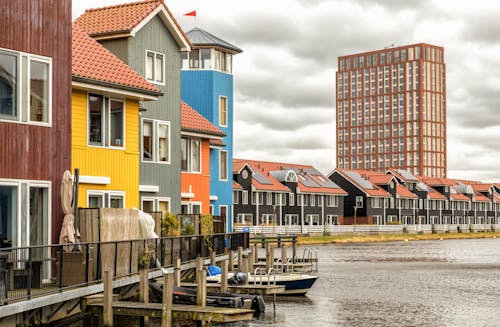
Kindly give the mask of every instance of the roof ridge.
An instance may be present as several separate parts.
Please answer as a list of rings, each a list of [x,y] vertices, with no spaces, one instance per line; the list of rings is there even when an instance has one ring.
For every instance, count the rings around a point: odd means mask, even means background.
[[[139,0],[141,1],[137,1],[119,4],[111,5],[102,7],[90,8],[86,9],[85,12],[91,12],[107,10],[115,8],[120,7],[134,6],[140,4],[144,4],[158,2],[163,3],[163,0]]]

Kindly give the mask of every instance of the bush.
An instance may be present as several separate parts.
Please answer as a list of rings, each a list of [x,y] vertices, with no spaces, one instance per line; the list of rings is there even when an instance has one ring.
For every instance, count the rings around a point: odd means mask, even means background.
[[[176,217],[176,216],[169,212],[163,216],[161,223],[162,235],[163,236],[174,236],[178,235],[179,229],[179,223]]]
[[[190,224],[186,224],[182,230],[181,231],[181,235],[193,235],[195,231],[193,226]]]

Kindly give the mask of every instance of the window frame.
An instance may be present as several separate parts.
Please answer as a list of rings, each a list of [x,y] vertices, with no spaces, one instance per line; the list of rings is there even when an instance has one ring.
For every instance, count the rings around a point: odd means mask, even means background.
[[[202,141],[200,138],[186,137],[181,137],[181,172],[184,173],[201,174],[202,170]],[[198,154],[199,162],[198,166],[199,170],[193,170],[192,151],[192,143],[195,141],[199,142]],[[187,168],[186,169],[182,168],[182,140],[186,140],[186,164]]]
[[[89,196],[100,196],[102,197],[102,201],[103,207],[101,208],[110,208],[111,198],[113,196],[121,196],[123,200],[123,207],[121,208],[126,208],[126,193],[125,191],[113,190],[93,190],[91,189],[86,191],[86,205],[87,209],[89,206]]]
[[[87,122],[86,126],[87,140],[87,147],[103,148],[121,150],[126,150],[126,100],[124,99],[112,97],[107,97],[102,94],[87,92]],[[100,145],[96,143],[91,143],[90,138],[90,121],[91,123],[90,114],[90,96],[100,97],[102,99],[101,110],[101,138],[102,140]],[[122,103],[122,129],[122,141],[120,146],[111,145],[111,101]]]
[[[228,125],[229,120],[228,115],[228,97],[226,96],[219,96],[218,106],[219,108],[219,117],[218,122],[219,120],[219,126],[223,127],[227,127]],[[224,113],[225,121],[221,121],[222,113],[222,108],[223,110],[224,108]],[[223,108],[221,106],[221,100],[224,99],[225,99],[225,107]]]
[[[219,180],[222,181],[227,181],[229,173],[228,172],[229,168],[228,155],[228,151],[224,150],[219,150]],[[223,167],[222,160],[222,156],[223,152],[225,155],[225,164]],[[223,176],[225,173],[225,179]]]
[[[16,108],[16,115],[0,115],[0,121],[7,122],[48,127],[52,127],[53,101],[53,63],[52,58],[35,54],[4,48],[0,48],[0,53],[16,57],[16,89],[13,95],[15,94],[15,100],[13,104]],[[47,121],[34,121],[30,119],[30,92],[31,82],[30,65],[32,61],[44,63],[48,65],[47,116]],[[23,72],[24,60],[26,64],[26,72]]]
[[[172,154],[171,147],[172,139],[171,126],[171,122],[169,121],[160,120],[147,118],[141,118],[140,129],[140,149],[141,163],[169,164],[171,163]],[[168,133],[167,137],[168,139],[168,154],[167,152],[168,160],[166,161],[159,161],[159,125],[168,125]],[[152,144],[152,149],[151,153],[152,157],[151,159],[144,159],[144,125],[145,121],[152,124],[151,134]]]
[[[146,80],[151,83],[159,85],[165,85],[165,79],[166,81],[165,74],[165,59],[166,57],[164,53],[146,49],[145,52],[145,71],[144,69],[145,74],[144,75]],[[159,81],[156,79],[156,63],[157,57],[158,55],[162,56],[162,79],[163,80]],[[148,76],[148,55],[149,53],[153,54],[153,72],[153,77],[151,80]]]

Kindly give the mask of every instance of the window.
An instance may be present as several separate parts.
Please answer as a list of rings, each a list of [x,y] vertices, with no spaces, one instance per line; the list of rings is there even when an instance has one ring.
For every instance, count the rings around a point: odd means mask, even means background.
[[[124,103],[122,100],[112,99],[106,98],[101,95],[89,94],[88,97],[88,144],[93,146],[112,147],[124,148],[124,128],[125,124]]]
[[[363,196],[356,196],[356,200],[355,207],[358,208],[363,208]]]
[[[272,201],[273,196],[272,192],[267,192],[266,195],[266,203],[267,205],[271,205],[273,204]]]
[[[146,79],[151,82],[159,84],[164,84],[164,71],[165,67],[164,62],[164,54],[151,51],[146,51]]]
[[[338,207],[338,197],[337,197],[333,195],[327,195],[326,198],[326,206],[329,207]]]
[[[51,82],[52,84],[51,67],[52,62],[50,58],[32,55],[30,54],[0,49],[0,119],[33,123],[51,124]]]
[[[156,162],[161,163],[170,163],[170,123],[166,121],[150,120],[143,120],[142,125],[142,161]]]
[[[87,208],[102,208],[104,207],[109,208],[125,208],[125,192],[119,191],[101,191],[87,190]]]
[[[227,180],[228,178],[228,156],[227,151],[222,151],[222,150],[218,153],[220,153],[220,160],[219,164],[220,174],[220,180]]]
[[[227,99],[228,98],[220,96],[222,97],[219,97],[219,125],[224,127],[227,126],[228,119],[227,114]]]
[[[192,172],[197,173],[201,172],[201,143],[199,139],[181,138],[181,170],[185,172]]]
[[[248,191],[244,190],[243,192],[242,190],[242,204],[247,205],[248,203]]]
[[[235,190],[233,192],[233,204],[237,204],[239,203],[238,200],[239,200],[238,198],[238,194],[239,192]]]
[[[200,57],[199,59],[200,54],[200,50],[198,49],[192,49],[190,54],[189,67],[190,68],[200,68]]]
[[[294,206],[295,204],[295,194],[293,193],[289,193],[289,204],[290,206]]]

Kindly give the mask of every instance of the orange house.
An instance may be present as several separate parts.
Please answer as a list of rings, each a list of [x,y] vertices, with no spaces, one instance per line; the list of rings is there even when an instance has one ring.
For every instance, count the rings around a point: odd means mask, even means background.
[[[222,147],[222,137],[226,135],[200,114],[194,109],[185,103],[181,101],[181,213],[186,214],[207,214],[211,213],[210,204],[210,146]]]

